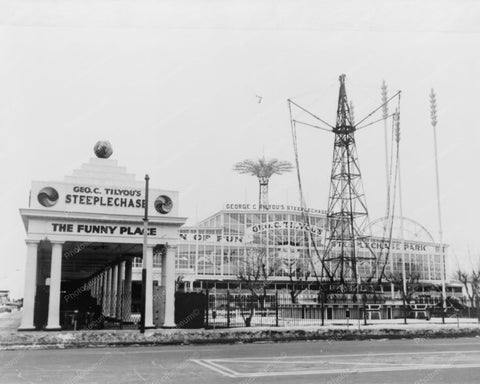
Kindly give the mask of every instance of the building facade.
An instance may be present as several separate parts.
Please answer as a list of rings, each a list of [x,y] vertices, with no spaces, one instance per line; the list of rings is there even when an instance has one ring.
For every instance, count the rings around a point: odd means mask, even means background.
[[[326,211],[310,209],[306,215],[300,208],[283,204],[270,205],[269,209],[258,210],[255,204],[226,204],[223,209],[194,226],[180,228],[176,264],[177,277],[185,283],[186,289],[203,288],[209,287],[218,289],[241,288],[242,282],[240,277],[248,273],[250,257],[262,255],[270,283],[270,288],[278,290],[288,290],[288,285],[301,281],[308,286],[305,290],[304,296],[309,296],[317,289],[315,283],[322,280],[322,265],[320,259],[325,256],[324,252],[328,235],[326,228]],[[433,286],[433,296],[439,296],[438,288],[442,282],[442,247],[434,241],[429,232],[417,222],[404,218],[403,227],[405,231],[403,241],[398,235],[400,222],[394,222],[392,232],[393,236],[392,241],[385,233],[385,222],[381,220],[372,222],[372,235],[367,243],[357,243],[357,257],[361,260],[357,266],[359,276],[363,279],[397,275],[402,272],[404,262],[406,275],[418,276],[419,282],[430,291]],[[391,283],[383,277],[384,285],[381,289],[387,294],[399,298],[399,293],[391,289]],[[333,246],[331,253],[335,256],[339,251],[339,246]]]

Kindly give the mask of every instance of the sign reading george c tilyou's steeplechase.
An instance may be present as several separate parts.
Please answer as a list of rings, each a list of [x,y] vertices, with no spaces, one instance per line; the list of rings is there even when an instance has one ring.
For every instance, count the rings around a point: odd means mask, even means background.
[[[145,192],[144,188],[110,186],[106,185],[89,185],[61,182],[33,182],[29,208],[46,209],[56,211],[98,213],[113,213],[131,215],[143,215],[145,207]],[[150,188],[149,193],[149,215],[178,215],[178,192]]]
[[[138,189],[131,189],[109,188],[100,187],[78,186],[76,185],[72,187],[73,193],[67,193],[65,196],[65,204],[92,205],[115,207],[144,208],[145,206],[145,200],[143,197],[143,191]]]
[[[324,214],[328,213],[324,210],[309,208],[304,208],[297,206],[290,205],[284,204],[271,204],[267,205],[260,205],[260,209],[270,211],[281,211],[300,212],[304,212],[318,214]],[[224,205],[224,209],[227,210],[246,211],[259,210],[259,204],[253,203],[228,203]]]

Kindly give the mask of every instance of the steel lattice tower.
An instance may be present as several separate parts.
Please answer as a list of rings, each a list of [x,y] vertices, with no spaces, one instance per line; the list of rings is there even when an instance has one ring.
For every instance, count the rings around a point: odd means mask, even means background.
[[[340,84],[336,123],[333,132],[335,134],[329,198],[327,216],[327,224],[328,232],[324,259],[326,263],[328,277],[343,284],[350,282],[355,285],[358,280],[358,262],[362,257],[358,256],[358,244],[368,237],[369,233],[361,233],[366,228],[370,228],[367,207],[364,193],[355,140],[355,133],[356,129],[348,102],[345,85],[345,75],[339,76]],[[371,256],[363,258],[371,259]]]

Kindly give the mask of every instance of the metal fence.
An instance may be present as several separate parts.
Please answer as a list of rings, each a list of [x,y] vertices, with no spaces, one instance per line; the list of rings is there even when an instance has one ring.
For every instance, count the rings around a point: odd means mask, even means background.
[[[404,317],[417,320],[428,320],[433,316],[441,318],[441,314],[437,314],[432,304],[395,305],[380,301],[375,298],[357,301],[336,299],[325,302],[303,303],[292,303],[291,298],[287,296],[279,295],[278,292],[264,296],[227,291],[226,293],[210,292],[206,290],[207,308],[205,312],[205,328],[223,328],[253,326],[296,326],[319,325],[346,325],[355,323],[368,324],[391,320],[403,321]],[[458,317],[462,315],[458,311],[444,314],[448,317]]]

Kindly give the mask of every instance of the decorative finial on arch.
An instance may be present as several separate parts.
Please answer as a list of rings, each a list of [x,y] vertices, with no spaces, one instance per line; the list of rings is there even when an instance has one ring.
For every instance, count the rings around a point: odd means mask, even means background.
[[[101,141],[97,141],[97,142],[94,147],[94,151],[95,155],[99,158],[106,159],[110,157],[113,153],[113,148],[110,142],[106,140]]]

